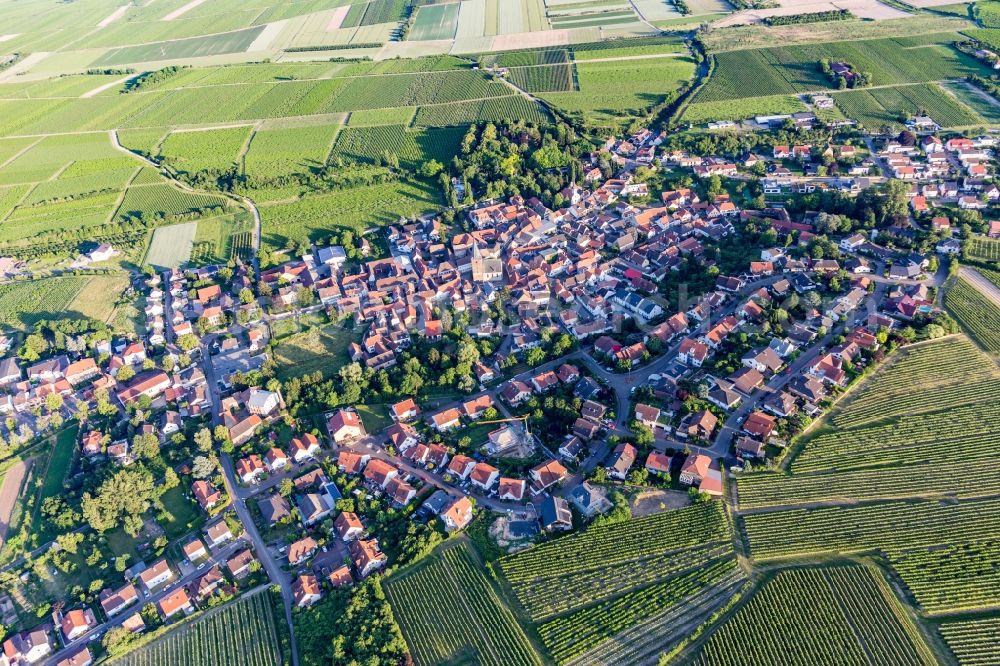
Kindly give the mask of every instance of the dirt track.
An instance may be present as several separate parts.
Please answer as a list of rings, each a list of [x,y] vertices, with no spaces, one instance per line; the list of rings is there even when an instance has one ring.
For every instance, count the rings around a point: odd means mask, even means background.
[[[29,459],[18,463],[5,474],[0,489],[0,548],[4,543],[9,526],[9,522],[20,493],[23,481],[33,461]]]
[[[960,277],[964,278],[1000,309],[1000,289],[975,270],[967,267],[962,267],[959,272]]]

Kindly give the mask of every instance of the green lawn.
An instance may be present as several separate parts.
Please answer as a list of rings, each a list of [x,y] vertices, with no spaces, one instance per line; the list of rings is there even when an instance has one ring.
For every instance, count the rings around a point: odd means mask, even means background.
[[[278,366],[278,375],[281,379],[313,373],[318,370],[328,377],[334,375],[348,360],[346,352],[348,346],[353,339],[352,333],[334,325],[320,327],[315,327],[286,338],[276,345],[273,356]]]
[[[56,533],[48,523],[41,523],[39,514],[41,506],[45,499],[60,495],[63,490],[63,483],[73,462],[76,446],[78,426],[74,425],[65,429],[56,436],[49,460],[36,503],[32,525],[36,525],[40,543],[46,543],[55,537]]]
[[[186,496],[180,485],[165,492],[161,499],[166,511],[157,516],[157,521],[165,531],[167,537],[172,540],[177,538],[198,527],[204,520],[195,502]]]
[[[356,410],[361,417],[366,429],[369,434],[374,434],[390,426],[393,422],[387,406],[383,404],[376,404],[374,405],[357,405]]]

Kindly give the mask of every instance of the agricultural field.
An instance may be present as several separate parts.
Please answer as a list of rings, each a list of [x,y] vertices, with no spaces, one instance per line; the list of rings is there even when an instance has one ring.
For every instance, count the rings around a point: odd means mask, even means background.
[[[694,73],[694,61],[687,56],[631,60],[577,63],[578,91],[544,93],[539,95],[551,103],[595,126],[619,126],[630,116],[643,116],[650,107],[660,103],[690,81]]]
[[[171,60],[242,52],[246,51],[266,28],[261,26],[238,31],[199,37],[112,49],[90,64],[95,67],[104,67],[146,62]]]
[[[400,125],[381,126],[356,128],[349,126],[340,132],[331,155],[367,163],[376,163],[389,154],[396,156],[403,167],[413,170],[432,158],[444,163],[456,153],[465,131],[460,128],[452,128],[409,130]]]
[[[1000,653],[1000,618],[946,622],[939,625],[939,631],[960,666],[986,666],[996,661],[996,655]]]
[[[537,124],[542,124],[549,120],[548,115],[538,104],[520,95],[505,96],[476,101],[433,105],[419,107],[413,122],[415,126],[428,127],[447,127],[487,121],[499,121],[505,119],[520,119]]]
[[[850,428],[907,414],[916,414],[978,402],[985,396],[991,395],[989,389],[1000,376],[994,364],[966,338],[951,337],[904,350],[855,390],[832,415],[831,423],[838,428]],[[941,367],[948,367],[951,372],[944,376],[940,371]]]
[[[262,245],[274,249],[284,248],[289,240],[317,240],[333,229],[348,228],[360,233],[370,226],[381,226],[398,222],[399,218],[425,214],[440,207],[440,195],[437,187],[423,183],[391,182],[384,184],[361,187],[303,198],[289,203],[278,203],[261,206],[262,228]]]
[[[739,585],[742,579],[733,566],[729,520],[721,503],[698,504],[620,523],[595,526],[581,533],[500,558],[498,563],[501,572],[529,617],[536,623],[544,644],[559,664],[578,659],[601,661],[603,655],[613,652],[616,658],[649,656],[682,637],[674,634],[674,627],[686,613],[719,606],[724,595]],[[622,652],[613,650],[625,644],[630,646]]]
[[[191,257],[194,239],[197,233],[198,222],[188,222],[184,223],[158,227],[153,233],[149,248],[143,263],[162,268],[177,267],[188,262]]]
[[[350,113],[347,123],[349,127],[370,127],[388,125],[396,125],[409,126],[416,112],[416,107],[396,107],[398,108],[363,110],[355,111]]]
[[[896,665],[901,666],[932,665],[938,663],[915,626],[878,572],[866,566],[843,566],[811,569],[797,569],[776,573],[739,611],[712,634],[693,663],[706,666],[782,664],[786,666],[841,666],[845,664]]]
[[[455,35],[459,19],[460,3],[455,3],[424,6],[417,8],[415,21],[407,36],[408,39],[416,41],[427,40],[437,40],[452,39]]]
[[[985,236],[972,236],[964,240],[962,248],[964,256],[971,260],[991,263],[1000,262],[1000,240],[992,239]]]
[[[711,594],[714,588],[730,586],[734,578],[740,576],[734,557],[716,560],[707,566],[625,594],[586,608],[574,613],[554,619],[538,626],[538,630],[547,649],[558,664],[564,664],[586,655],[638,625],[648,622],[660,614],[672,613],[680,607],[695,604],[700,597]]]
[[[508,69],[508,80],[514,85],[521,89],[531,93],[576,91],[575,77],[575,67],[571,64],[558,64],[527,67],[520,67]]]
[[[741,99],[735,102],[731,100],[708,102],[698,102],[689,104],[684,111],[682,117],[683,121],[694,124],[701,124],[718,120],[727,120],[738,121],[760,115],[765,115],[795,113],[807,110],[805,104],[795,96],[787,95]]]
[[[875,132],[886,126],[902,129],[901,114],[914,115],[923,110],[936,122],[943,127],[965,127],[985,124],[985,120],[954,97],[945,93],[941,87],[935,84],[916,85],[857,90],[832,94],[837,105],[846,116],[855,120]]]
[[[582,607],[629,589],[640,587],[656,580],[705,563],[729,553],[729,526],[721,503],[710,503],[611,525],[595,527],[572,537],[533,548],[501,559],[500,568],[529,615],[536,621]]]
[[[223,209],[230,205],[229,200],[221,196],[184,191],[166,182],[153,184],[129,186],[116,213],[118,220],[130,217],[154,218],[159,215],[169,216],[174,215],[197,214],[206,210]]]
[[[29,329],[37,322],[46,319],[63,317],[69,305],[90,279],[86,277],[55,277],[50,278],[4,284],[0,286],[0,322],[3,326],[21,330]]]
[[[947,309],[982,347],[991,353],[996,354],[1000,353],[1000,308],[969,282],[960,277],[945,294],[944,303]]]
[[[326,162],[341,122],[286,128],[266,128],[257,130],[251,139],[244,161],[244,173],[249,179],[264,182],[296,173],[309,173],[311,169],[322,167]]]
[[[475,560],[471,549],[464,540],[448,545],[411,568],[404,570],[384,583],[385,592],[416,663],[428,665],[474,661],[482,665],[541,664],[541,660],[523,629]]]
[[[249,246],[251,242],[247,237],[252,236],[253,222],[250,213],[238,213],[240,214],[200,219],[196,222],[197,228],[192,243],[189,261],[192,265],[224,264],[242,254],[241,245]]]
[[[227,128],[170,133],[160,146],[158,158],[168,167],[174,171],[182,173],[193,174],[203,171],[215,171],[224,172],[241,163],[241,157],[252,130],[251,126],[240,126]]]
[[[967,82],[957,81],[950,81],[942,84],[942,87],[953,95],[962,103],[967,106],[984,119],[991,124],[1000,124],[1000,103],[995,98]]]
[[[201,666],[205,664],[225,664],[235,666],[276,666],[280,663],[278,623],[284,619],[277,617],[268,591],[264,591],[236,601],[209,612],[204,616],[169,631],[162,637],[145,646],[109,662],[118,666]]]
[[[715,54],[716,66],[711,78],[695,98],[694,102],[703,102],[797,93],[831,89],[832,84],[818,66],[821,59],[849,62],[860,71],[869,72],[875,86],[922,83],[965,77],[969,74],[987,75],[981,64],[950,46],[961,37],[954,32],[915,40],[901,38],[800,45],[723,52]]]
[[[1000,450],[1000,383],[995,362],[966,338],[954,336],[902,350],[853,392],[842,406],[835,407],[830,420],[835,429],[821,427],[793,452],[789,472],[761,472],[742,475],[737,482],[743,529],[756,560],[851,553],[881,552],[924,613],[931,615],[1000,607],[1000,545],[996,544],[992,499],[1000,482],[993,465]]]

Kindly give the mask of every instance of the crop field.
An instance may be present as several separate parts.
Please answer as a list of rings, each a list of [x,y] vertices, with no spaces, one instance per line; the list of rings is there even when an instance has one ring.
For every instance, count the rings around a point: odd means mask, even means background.
[[[25,206],[15,209],[0,226],[0,242],[11,242],[19,245],[30,242],[39,236],[56,234],[62,231],[77,231],[85,228],[106,224],[120,195],[116,192],[107,192],[92,195],[80,196],[74,199],[34,206]]]
[[[1000,354],[1000,309],[997,305],[971,284],[962,278],[958,278],[954,285],[945,293],[944,302],[947,309],[980,345],[992,354]]]
[[[129,187],[117,212],[117,217],[121,219],[131,216],[140,215],[144,218],[154,217],[158,214],[173,215],[198,212],[208,209],[226,207],[228,200],[220,196],[210,195],[183,191],[163,181],[163,183],[146,185],[136,185]]]
[[[418,8],[413,26],[408,34],[407,38],[414,41],[451,39],[455,36],[459,17],[460,3],[423,6]]]
[[[793,477],[820,471],[876,470],[890,464],[915,465],[953,460],[957,462],[989,459],[998,453],[995,443],[1000,435],[1000,411],[993,405],[1000,395],[982,391],[978,397],[960,407],[934,406],[940,410],[932,413],[903,416],[887,424],[822,433],[809,439],[804,449],[792,462]],[[767,483],[752,475],[746,478],[746,485],[753,491],[753,485]],[[956,491],[963,486],[959,481],[951,480]],[[786,493],[797,493],[792,483]],[[740,482],[742,504],[744,481]],[[934,480],[925,480],[929,486],[934,487]],[[758,501],[766,501],[762,496]]]
[[[508,80],[516,86],[526,91],[534,93],[572,91],[576,89],[575,80],[575,67],[571,64],[564,64],[560,65],[547,65],[528,67],[513,68],[509,70]]]
[[[115,273],[108,275],[96,275],[91,277],[66,307],[66,312],[71,316],[80,316],[107,322],[113,326],[123,326],[132,331],[132,323],[127,321],[131,316],[127,308],[118,308],[115,304],[115,297],[125,291],[129,284],[129,275],[125,273]]]
[[[793,113],[807,110],[805,105],[796,97],[788,95],[776,95],[776,96],[707,102],[698,102],[687,105],[682,117],[684,121],[697,124],[718,120],[743,120],[760,115],[767,115]]]
[[[178,172],[192,174],[202,171],[214,170],[224,172],[239,163],[242,152],[251,132],[251,126],[242,126],[218,129],[178,132],[174,132],[168,135],[161,145],[159,157],[171,168]]]
[[[698,102],[798,93],[832,88],[832,84],[821,71],[819,61],[824,58],[834,61],[846,61],[859,70],[872,74],[873,86],[930,82],[976,74],[985,76],[983,66],[949,45],[960,37],[956,33],[941,36],[931,43],[913,43],[898,39],[888,39],[827,43],[721,52],[715,55],[716,66],[711,79],[694,99]]]
[[[1000,240],[992,239],[985,236],[972,236],[964,240],[962,248],[964,256],[972,260],[986,262],[1000,262]]]
[[[351,127],[369,127],[389,125],[396,125],[409,126],[416,112],[416,107],[397,107],[397,108],[362,110],[350,113],[347,124]]]
[[[904,350],[894,359],[853,391],[832,417],[831,421],[837,428],[847,428],[903,415],[935,411],[981,401],[981,396],[989,396],[989,388],[1000,377],[994,363],[967,339],[960,337],[951,337]],[[940,372],[942,367],[950,368],[946,376]]]
[[[341,131],[333,148],[332,155],[368,163],[376,162],[388,154],[397,156],[401,164],[412,169],[431,159],[445,162],[456,153],[465,131],[457,128],[414,130],[409,131],[401,125],[382,126],[356,128],[350,126]]]
[[[264,181],[296,173],[309,173],[311,169],[321,167],[325,164],[335,137],[340,128],[340,123],[319,124],[302,127],[265,129],[257,130],[252,137],[244,161],[244,174],[250,178]]]
[[[500,562],[501,568],[519,600],[534,621],[579,608],[622,592],[692,568],[697,568],[712,560],[730,553],[728,520],[719,502],[659,514],[618,524],[595,527],[575,536],[505,557]]]
[[[956,81],[942,83],[942,87],[956,97],[957,99],[991,124],[1000,124],[1000,102],[990,95],[966,82]]]
[[[272,248],[284,248],[288,240],[317,240],[333,229],[346,228],[361,232],[370,226],[379,226],[396,223],[400,218],[424,214],[438,208],[441,203],[437,187],[420,183],[393,182],[308,197],[289,203],[261,206],[263,245]]]
[[[960,666],[987,666],[995,662],[997,654],[1000,654],[1000,619],[992,619],[946,622],[939,625],[939,631]]]
[[[264,29],[263,25],[239,31],[199,37],[112,49],[91,64],[96,67],[103,67],[151,61],[158,61],[242,52],[247,50]]]
[[[428,127],[444,127],[489,121],[498,121],[504,119],[520,119],[537,124],[547,123],[548,116],[538,104],[520,95],[504,96],[479,101],[463,102],[419,107],[413,123],[417,126]]]
[[[693,663],[709,666],[782,664],[786,666],[842,666],[846,664],[868,664],[872,666],[912,666],[937,664],[935,658],[915,627],[878,573],[863,565],[812,569],[797,569],[778,573],[743,607],[711,636]]]
[[[416,663],[427,665],[473,661],[483,665],[507,666],[511,664],[541,664],[540,658],[514,616],[475,561],[469,546],[463,541],[446,547],[409,570],[391,578],[384,584],[385,592]]]
[[[981,117],[935,84],[916,85],[857,90],[832,94],[835,102],[847,117],[854,119],[866,127],[876,131],[885,126],[901,127],[900,113],[915,115],[922,109],[936,122],[943,127],[960,127],[977,125],[986,122]]]
[[[197,221],[197,231],[194,237],[189,260],[193,265],[218,264],[224,264],[235,257],[240,253],[240,249],[237,245],[242,235],[251,235],[253,226],[252,219],[249,213],[209,218],[203,218]]]
[[[1000,451],[1000,447],[990,446],[990,441],[983,441],[977,455],[987,458],[967,462],[965,456],[960,455],[961,461],[928,461],[924,464],[911,464],[901,468],[855,470],[835,473],[797,474],[791,479],[783,475],[761,473],[742,478],[739,483],[741,509],[747,510],[779,506],[792,506],[823,502],[844,503],[885,499],[900,499],[914,497],[957,497],[966,498],[992,495],[1000,485],[1000,472],[993,460]],[[965,444],[963,440],[949,442],[952,446]],[[1000,434],[995,432],[989,436],[995,440]],[[895,462],[899,461],[888,457],[892,454],[886,452],[886,458]],[[965,422],[964,427],[969,428],[971,423]],[[963,450],[952,448],[952,452]]]
[[[707,566],[625,594],[539,625],[538,630],[547,649],[558,664],[564,664],[598,648],[622,633],[658,614],[669,612],[693,598],[706,593],[715,586],[726,584],[736,571],[735,559],[731,557],[717,560]]]
[[[546,93],[540,95],[546,100],[570,113],[587,119],[590,123],[614,126],[620,125],[631,115],[643,115],[649,107],[661,102],[690,80],[694,72],[694,61],[688,57],[668,57],[651,59],[577,63],[579,91]]]
[[[0,286],[0,324],[20,330],[25,330],[34,326],[37,322],[46,319],[63,317],[66,309],[90,279],[86,277],[55,277],[50,278],[4,284]]]
[[[235,666],[276,666],[280,661],[277,623],[284,618],[277,618],[267,591],[233,602],[204,617],[170,631],[150,644],[109,662],[121,666],[202,666],[206,664],[225,664]]]

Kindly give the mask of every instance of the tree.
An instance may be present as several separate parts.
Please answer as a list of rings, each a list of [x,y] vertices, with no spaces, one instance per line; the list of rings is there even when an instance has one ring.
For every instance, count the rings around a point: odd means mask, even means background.
[[[213,446],[212,435],[208,428],[202,427],[194,434],[194,442],[200,452],[206,453],[210,452]]]
[[[119,382],[126,382],[135,377],[135,372],[130,366],[126,365],[120,368],[114,378]]]
[[[51,413],[55,412],[63,406],[63,399],[61,395],[57,393],[50,393],[45,400],[47,410]]]
[[[177,340],[177,346],[183,351],[188,352],[199,346],[199,340],[194,334],[186,334],[181,336]]]
[[[99,485],[94,493],[87,492],[83,494],[82,505],[83,517],[95,531],[104,532],[119,526],[124,521],[125,530],[133,536],[137,535],[142,525],[141,517],[150,507],[157,494],[152,474],[141,465],[128,468],[119,469]]]
[[[173,468],[168,467],[164,474],[164,479],[163,488],[167,490],[177,487],[180,483],[180,479],[179,477]]]
[[[151,460],[159,456],[160,450],[159,438],[151,433],[137,435],[133,438],[132,445],[132,454],[139,459]]]
[[[197,456],[193,459],[192,466],[192,476],[196,479],[205,479],[214,475],[216,471],[216,463],[210,458],[203,456]]]
[[[284,497],[289,497],[293,494],[294,490],[294,484],[290,478],[285,478],[280,482],[279,489],[279,494]]]
[[[652,445],[654,441],[654,433],[648,426],[638,421],[633,421],[630,426],[636,445],[643,447]]]

